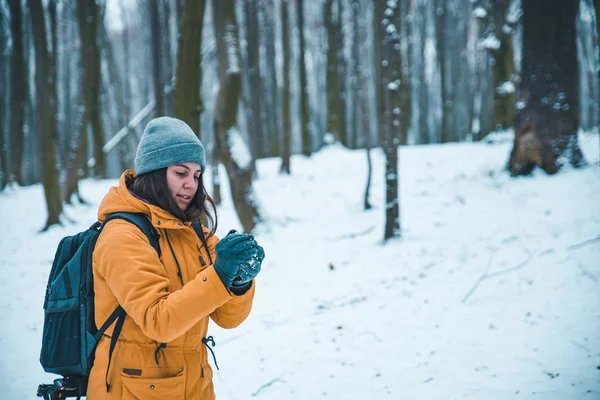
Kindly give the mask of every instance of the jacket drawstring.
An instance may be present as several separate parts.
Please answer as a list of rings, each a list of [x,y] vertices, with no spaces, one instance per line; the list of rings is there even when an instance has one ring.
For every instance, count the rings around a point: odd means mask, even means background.
[[[161,369],[159,362],[159,355],[160,351],[167,347],[167,344],[165,343],[161,343],[156,349],[154,354],[155,358],[155,361],[158,367],[158,369]]]
[[[212,349],[209,345],[208,343],[210,342],[213,348],[215,345],[214,337],[210,336],[206,338],[202,338],[202,342],[207,348],[211,353],[216,367],[218,371],[219,369],[214,351]]]

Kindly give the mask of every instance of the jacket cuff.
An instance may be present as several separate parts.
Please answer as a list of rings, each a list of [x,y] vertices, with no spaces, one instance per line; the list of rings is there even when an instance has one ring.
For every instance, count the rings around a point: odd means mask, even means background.
[[[250,281],[240,285],[231,285],[230,290],[234,295],[239,296],[243,295],[250,289],[252,282],[253,281]]]

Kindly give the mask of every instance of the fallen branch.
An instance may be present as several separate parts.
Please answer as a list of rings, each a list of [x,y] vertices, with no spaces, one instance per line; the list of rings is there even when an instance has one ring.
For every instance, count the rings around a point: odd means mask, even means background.
[[[333,238],[326,239],[329,241],[337,241],[345,239],[351,239],[356,237],[363,236],[369,233],[375,229],[375,225],[370,227],[360,232],[343,235]]]
[[[568,250],[574,250],[596,242],[600,242],[600,235],[595,238],[591,239],[590,239],[578,244],[568,246],[567,249]]]
[[[284,375],[282,375],[280,376],[275,378],[259,387],[256,391],[252,393],[252,396],[255,397],[259,395],[262,390],[272,385],[277,382],[284,382],[279,378]]]
[[[468,299],[475,291],[478,288],[479,284],[485,280],[489,279],[512,272],[520,269],[524,266],[530,261],[532,257],[532,253],[528,251],[529,254],[527,259],[522,262],[516,266],[503,270],[492,273],[488,273],[491,265],[494,253],[490,254],[490,260],[486,269],[486,271],[475,283],[471,290],[466,294],[462,300],[462,303],[465,303]]]

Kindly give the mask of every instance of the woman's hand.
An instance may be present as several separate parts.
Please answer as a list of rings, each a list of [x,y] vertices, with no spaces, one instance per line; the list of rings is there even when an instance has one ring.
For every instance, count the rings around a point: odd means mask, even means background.
[[[240,267],[255,255],[257,244],[252,234],[239,234],[230,232],[229,234],[219,241],[215,247],[216,255],[216,259],[214,265],[214,269],[225,287],[230,287],[235,279],[240,273]]]

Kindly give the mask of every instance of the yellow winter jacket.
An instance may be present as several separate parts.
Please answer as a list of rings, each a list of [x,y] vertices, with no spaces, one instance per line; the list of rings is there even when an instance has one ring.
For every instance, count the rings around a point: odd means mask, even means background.
[[[126,182],[135,176],[134,171],[126,171],[121,177],[119,186],[111,188],[99,207],[98,218],[102,221],[113,212],[136,212],[146,214],[160,235],[159,242],[162,254],[160,258],[143,233],[134,225],[120,219],[108,222],[100,235],[93,254],[93,268],[95,296],[95,321],[99,328],[120,303],[127,315],[112,357],[108,374],[109,391],[107,392],[106,378],[110,341],[114,325],[109,328],[98,344],[88,384],[87,400],[138,399],[142,400],[165,399],[214,399],[211,369],[207,361],[207,350],[202,340],[207,334],[209,317],[222,328],[234,328],[244,321],[250,312],[255,290],[255,281],[244,295],[236,296],[224,287],[209,260],[208,254],[190,224],[182,222],[164,210],[140,200],[128,191]],[[211,257],[215,260],[214,248],[219,239],[213,235],[208,241]],[[167,347],[158,347],[165,342]]]

